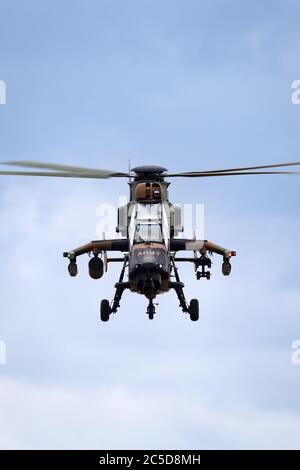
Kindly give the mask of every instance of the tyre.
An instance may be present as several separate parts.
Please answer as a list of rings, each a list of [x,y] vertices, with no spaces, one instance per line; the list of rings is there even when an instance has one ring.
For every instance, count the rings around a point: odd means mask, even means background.
[[[100,309],[100,317],[103,322],[107,322],[109,320],[110,312],[110,305],[108,300],[107,299],[103,299],[101,302]]]
[[[154,319],[155,311],[155,307],[153,305],[149,305],[147,309],[148,316],[150,320],[153,320]]]
[[[197,299],[192,299],[190,303],[189,312],[191,321],[198,321],[199,317],[199,303]]]

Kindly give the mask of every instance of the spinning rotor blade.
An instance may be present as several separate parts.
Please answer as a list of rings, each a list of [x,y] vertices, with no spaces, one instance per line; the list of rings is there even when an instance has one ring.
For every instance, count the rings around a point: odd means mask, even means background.
[[[289,174],[289,175],[293,174],[295,175],[300,174],[300,171],[245,171],[241,172],[199,172],[168,174],[164,175],[167,177],[204,177],[202,178],[209,177],[224,176],[245,175],[258,175],[273,174],[271,175],[278,174]]]
[[[48,169],[54,171],[22,171],[16,170],[0,171],[0,175],[38,176],[53,177],[81,178],[92,179],[105,179],[113,177],[123,177],[130,178],[132,175],[131,171],[127,173],[98,169],[42,162],[26,161],[10,161],[1,163],[1,164],[6,165],[37,169]],[[223,176],[246,175],[282,174],[300,174],[300,171],[287,171],[267,170],[259,171],[263,169],[285,167],[295,166],[300,165],[300,162],[294,162],[292,163],[285,163],[247,167],[236,168],[220,170],[200,171],[176,173],[163,173],[164,177],[203,177]],[[260,170],[258,171],[251,171],[253,170]]]
[[[104,174],[99,173],[99,174],[95,173],[95,174],[91,173],[67,172],[42,172],[34,171],[36,172],[16,171],[0,171],[0,176],[3,175],[29,176],[59,177],[75,178],[94,179],[106,179],[112,177],[129,177],[129,175],[120,173]]]
[[[255,170],[271,168],[275,168],[292,166],[296,166],[300,165],[300,162],[294,162],[290,163],[283,163],[267,165],[255,166],[243,167],[231,168],[219,170],[214,170],[187,172],[182,173],[168,174],[168,176],[198,176],[206,174],[218,174],[223,173],[230,174],[234,172],[234,174],[242,174],[247,170]],[[269,172],[265,173],[255,173],[251,171],[251,173],[256,174],[269,174]],[[237,172],[243,172],[243,173],[235,173]],[[278,174],[276,172],[271,174]],[[251,174],[250,173],[245,173],[246,174]],[[293,173],[295,172],[290,172]]]
[[[76,174],[85,175],[94,175],[100,178],[105,178],[121,176],[129,176],[129,174],[118,172],[106,170],[74,166],[59,164],[55,164],[43,162],[27,161],[10,161],[1,163],[3,165],[15,166],[27,168],[45,169],[49,169],[54,170],[55,174],[59,172]],[[30,176],[54,176],[51,174],[42,174],[44,175],[37,174],[33,174]],[[5,171],[0,174],[7,174]],[[69,176],[65,174],[64,176]],[[61,174],[57,176],[62,176]]]

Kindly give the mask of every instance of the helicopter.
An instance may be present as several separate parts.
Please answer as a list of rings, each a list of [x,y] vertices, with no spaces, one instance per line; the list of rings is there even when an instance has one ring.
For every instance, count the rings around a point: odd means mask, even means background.
[[[119,279],[115,286],[115,294],[112,301],[102,299],[100,305],[100,319],[106,323],[118,310],[122,296],[125,290],[144,295],[148,301],[147,312],[149,319],[153,320],[156,312],[154,301],[158,295],[174,290],[177,296],[180,308],[194,322],[199,320],[199,299],[192,299],[188,304],[184,292],[184,285],[179,276],[177,263],[187,262],[193,264],[197,280],[210,279],[212,262],[211,257],[214,253],[222,257],[222,275],[229,276],[231,272],[231,258],[236,256],[236,251],[222,247],[208,240],[188,239],[177,236],[184,231],[180,207],[170,202],[168,192],[169,182],[165,179],[178,177],[193,178],[203,178],[227,176],[300,174],[300,171],[286,170],[286,167],[298,166],[300,162],[284,163],[212,170],[175,173],[169,173],[166,168],[152,165],[135,167],[126,172],[121,172],[68,165],[28,161],[9,161],[1,164],[26,168],[27,171],[14,170],[0,171],[0,175],[12,175],[25,176],[96,179],[123,178],[128,180],[130,195],[129,202],[118,208],[116,232],[120,238],[96,240],[63,253],[64,257],[68,259],[68,272],[72,278],[78,275],[77,257],[88,253],[91,258],[88,264],[89,274],[92,279],[100,279],[108,269],[109,263],[116,262],[122,263]],[[121,252],[121,257],[107,256],[112,252]],[[181,251],[193,253],[185,257],[177,255]],[[35,171],[28,171],[31,167]]]

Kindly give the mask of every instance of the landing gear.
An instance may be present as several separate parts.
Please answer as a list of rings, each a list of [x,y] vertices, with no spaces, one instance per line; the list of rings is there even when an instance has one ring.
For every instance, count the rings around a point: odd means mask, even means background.
[[[192,321],[197,321],[199,318],[199,303],[197,299],[192,299],[189,306],[188,304],[185,297],[183,289],[184,285],[180,280],[177,267],[176,266],[174,260],[172,260],[172,265],[174,272],[176,282],[170,282],[170,288],[174,289],[177,295],[179,302],[180,307],[181,307],[183,312],[189,314]]]
[[[154,319],[155,311],[155,307],[153,303],[153,302],[152,298],[150,301],[149,299],[149,303],[147,309],[147,313],[149,317],[150,320],[153,320]]]
[[[198,299],[192,299],[190,303],[189,310],[190,317],[191,321],[198,321],[199,319],[199,303]]]
[[[120,305],[120,301],[124,291],[126,289],[130,286],[128,282],[123,282],[124,277],[125,273],[125,269],[127,265],[127,257],[124,261],[123,267],[120,274],[119,281],[115,285],[116,290],[111,307],[108,300],[104,299],[101,302],[100,313],[100,317],[102,321],[107,322],[109,319],[111,313],[116,313]]]
[[[111,311],[110,305],[108,300],[107,299],[103,299],[101,302],[100,307],[100,317],[103,322],[107,322],[109,319]]]

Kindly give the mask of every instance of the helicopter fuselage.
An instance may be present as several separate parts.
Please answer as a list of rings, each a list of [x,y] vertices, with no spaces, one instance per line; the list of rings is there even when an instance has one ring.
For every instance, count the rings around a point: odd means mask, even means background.
[[[129,288],[132,292],[136,292],[144,295],[149,299],[154,299],[158,294],[169,291],[171,269],[170,256],[170,239],[183,230],[181,223],[181,209],[168,201],[168,184],[158,174],[155,179],[144,174],[130,182],[130,202],[119,209],[117,231],[129,239],[129,257],[128,270]]]

